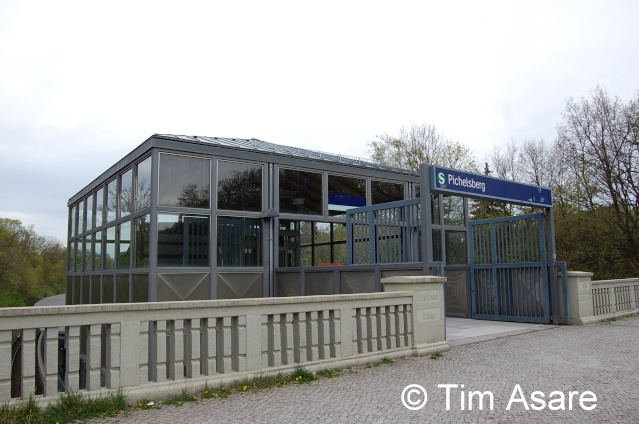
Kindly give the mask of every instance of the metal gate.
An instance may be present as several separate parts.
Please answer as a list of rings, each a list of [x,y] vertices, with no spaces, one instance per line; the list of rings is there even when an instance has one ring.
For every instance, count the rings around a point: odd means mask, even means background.
[[[500,218],[469,222],[469,239],[471,243],[470,261],[472,318],[483,319],[540,323],[549,323],[551,318],[549,294],[544,221],[542,213],[524,216]]]

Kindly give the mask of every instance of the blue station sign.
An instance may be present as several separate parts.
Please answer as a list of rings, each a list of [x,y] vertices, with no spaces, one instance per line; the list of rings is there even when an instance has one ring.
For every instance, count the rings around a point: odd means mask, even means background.
[[[497,200],[513,203],[546,207],[552,207],[552,191],[547,188],[500,179],[451,169],[437,166],[431,166],[431,189],[435,191],[458,194],[473,197]]]

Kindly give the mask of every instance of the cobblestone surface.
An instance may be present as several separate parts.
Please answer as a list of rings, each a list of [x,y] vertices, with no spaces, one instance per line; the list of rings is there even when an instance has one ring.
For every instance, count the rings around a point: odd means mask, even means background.
[[[474,423],[530,422],[569,423],[639,423],[639,316],[606,323],[583,326],[562,326],[540,331],[455,347],[438,360],[427,357],[398,359],[392,364],[369,368],[357,367],[334,379],[323,379],[310,383],[232,395],[226,399],[212,399],[180,406],[165,406],[158,410],[138,410],[101,422],[138,423],[279,423],[283,422],[376,423],[437,422]],[[532,391],[542,391],[547,401],[553,391],[560,391],[566,394],[565,410],[526,410],[522,402],[514,402],[508,411],[507,406],[517,384],[529,402]],[[408,411],[400,400],[403,389],[410,384],[420,384],[428,392],[428,402],[422,410]],[[569,411],[568,391],[592,391],[597,397],[595,410],[582,410],[577,395]],[[493,392],[494,399],[492,411],[486,395],[482,411],[477,396],[473,397],[473,410],[469,410],[468,395],[470,391]],[[446,391],[438,384],[459,384],[459,388],[451,389],[450,409],[446,411]],[[463,390],[466,408],[461,408],[460,397]],[[421,398],[415,394],[411,398],[416,401]]]

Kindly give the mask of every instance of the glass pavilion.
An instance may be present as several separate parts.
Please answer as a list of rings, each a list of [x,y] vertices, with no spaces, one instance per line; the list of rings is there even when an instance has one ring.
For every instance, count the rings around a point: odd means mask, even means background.
[[[364,160],[274,144],[256,140],[155,134],[69,200],[67,304],[114,303],[241,298],[341,292],[333,288],[324,290],[321,281],[312,289],[285,291],[282,280],[291,276],[291,270],[340,266],[346,262],[345,209],[419,197],[419,176],[415,172],[383,166]],[[449,265],[465,265],[467,208],[465,199],[438,195],[433,203],[433,260],[443,260]],[[278,270],[288,270],[278,283]],[[364,286],[360,291],[371,291],[371,286]],[[442,242],[442,234],[450,246]]]

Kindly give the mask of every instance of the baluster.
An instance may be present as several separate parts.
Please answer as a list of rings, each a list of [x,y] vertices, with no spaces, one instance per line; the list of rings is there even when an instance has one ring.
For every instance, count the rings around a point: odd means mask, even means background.
[[[65,344],[66,348],[66,370],[65,385],[67,393],[76,391],[79,389],[80,347],[80,326],[70,326],[66,328]]]
[[[101,325],[99,324],[88,325],[88,333],[86,361],[86,370],[87,376],[86,389],[92,391],[99,390],[101,386],[101,375],[100,370],[101,360]]]
[[[169,350],[168,355],[169,361],[168,359],[169,380],[179,380],[184,378],[184,347],[183,324],[183,320],[179,319],[175,320],[169,321],[168,329],[169,335],[169,342],[168,346]]]
[[[155,356],[155,361],[153,375],[153,381],[159,382],[167,380],[167,344],[166,340],[167,336],[166,332],[167,326],[167,322],[162,320],[154,322],[154,334]]]
[[[58,354],[59,350],[58,333],[58,327],[51,327],[46,328],[45,337],[45,366],[46,372],[44,392],[45,396],[55,396],[58,392]],[[2,401],[2,396],[0,396],[0,401]]]
[[[200,335],[201,339],[200,350],[200,358],[202,370],[202,375],[211,376],[216,373],[216,344],[217,340],[216,325],[216,318],[205,318],[200,321]]]
[[[106,329],[106,388],[118,388],[120,385],[120,372],[121,332],[121,323],[113,323],[111,324],[107,324]]]
[[[35,394],[36,389],[35,382],[35,347],[36,329],[24,329],[22,332],[22,347],[21,351],[22,359],[22,396],[24,399],[28,398],[31,393]]]
[[[147,321],[142,321],[139,325],[139,354],[138,358],[139,366],[139,384],[146,384],[150,381],[152,381],[149,371],[149,328],[151,325],[151,323]]]
[[[12,330],[2,330],[0,333],[0,403],[3,403],[7,401],[11,398],[11,373],[12,365],[11,356],[12,351],[11,346],[12,334]]]

